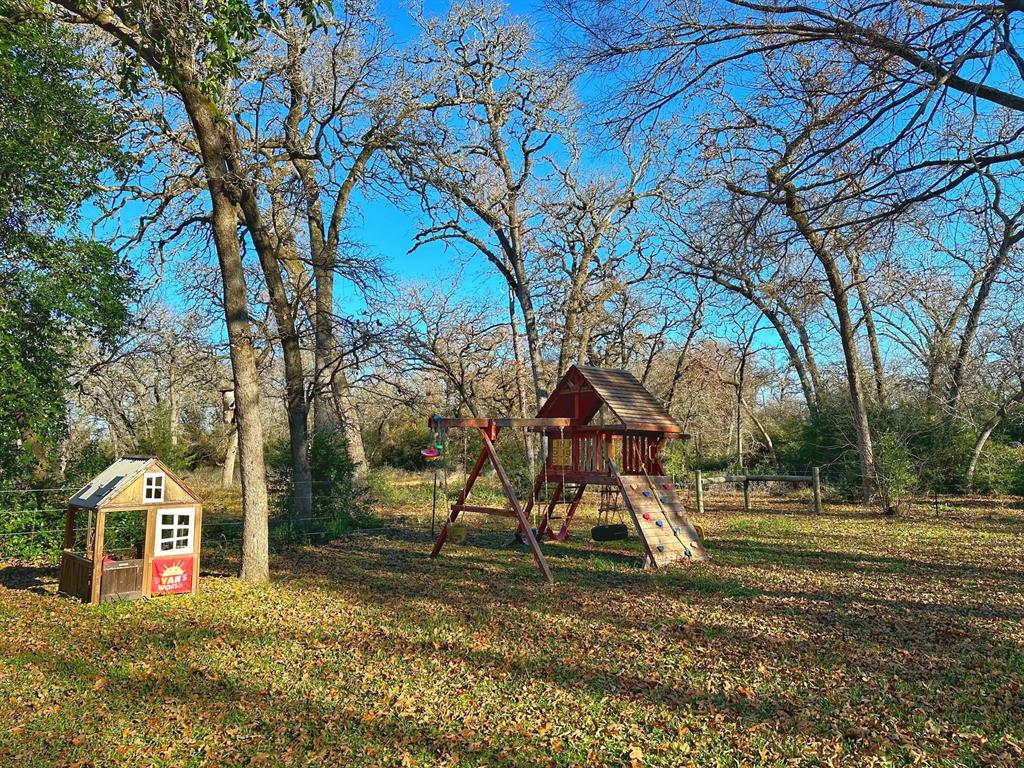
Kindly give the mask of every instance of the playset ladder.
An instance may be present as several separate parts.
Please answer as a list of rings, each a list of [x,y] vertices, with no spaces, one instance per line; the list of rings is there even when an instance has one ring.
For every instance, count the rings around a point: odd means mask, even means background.
[[[647,553],[648,563],[658,568],[677,562],[707,561],[709,557],[685,510],[683,503],[670,479],[666,476],[620,475],[613,469],[626,508],[632,517],[636,531]]]

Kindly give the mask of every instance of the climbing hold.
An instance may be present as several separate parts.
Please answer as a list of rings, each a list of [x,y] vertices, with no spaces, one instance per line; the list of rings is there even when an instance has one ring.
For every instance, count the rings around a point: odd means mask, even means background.
[[[670,499],[667,497],[661,497],[662,504],[663,503],[667,503],[665,504],[671,503]]]
[[[685,548],[685,555],[687,558],[691,558],[692,556],[691,550],[687,548],[686,550]]]
[[[664,548],[665,549],[663,545],[657,545],[657,547],[656,548],[659,553],[664,552]]]
[[[646,512],[641,516],[646,520],[651,520],[652,518],[651,514]]]
[[[652,494],[648,491],[646,490],[641,494],[645,497],[650,497],[651,495]]]
[[[675,526],[674,529],[673,529],[676,534],[678,534],[682,532],[682,528],[679,526]]]
[[[655,522],[658,527],[663,527],[664,525],[664,521],[660,520],[659,520]]]
[[[662,487],[667,490],[671,490],[672,488],[672,484],[667,482],[662,484]]]

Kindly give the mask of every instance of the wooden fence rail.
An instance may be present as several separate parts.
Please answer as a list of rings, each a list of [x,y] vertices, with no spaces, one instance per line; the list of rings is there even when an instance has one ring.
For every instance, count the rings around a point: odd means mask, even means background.
[[[822,514],[823,508],[821,496],[820,471],[818,467],[813,467],[810,475],[730,475],[703,477],[701,470],[694,470],[694,480],[696,500],[697,514],[702,516],[704,509],[703,500],[704,486],[716,483],[725,483],[742,485],[744,496],[744,509],[745,513],[750,513],[750,484],[758,482],[772,482],[807,483],[811,484],[813,492],[813,506],[815,514]]]

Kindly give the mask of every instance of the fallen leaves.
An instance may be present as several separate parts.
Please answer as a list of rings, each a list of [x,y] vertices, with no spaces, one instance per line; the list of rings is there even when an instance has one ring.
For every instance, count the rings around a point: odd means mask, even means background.
[[[427,766],[525,765],[664,766],[735,764],[757,766],[1020,765],[1024,757],[1024,640],[1021,627],[1024,514],[1007,509],[991,522],[980,513],[951,522],[910,515],[880,526],[857,509],[819,518],[766,505],[750,516],[709,512],[706,522],[713,564],[644,574],[627,543],[598,547],[583,539],[549,547],[556,589],[539,584],[529,556],[497,547],[505,535],[484,525],[471,531],[470,545],[428,560],[429,538],[412,527],[328,546],[293,549],[274,560],[275,586],[255,589],[230,578],[206,578],[196,598],[171,598],[90,609],[59,598],[0,588],[0,744],[0,765],[133,764]],[[935,531],[957,525],[954,538]]]

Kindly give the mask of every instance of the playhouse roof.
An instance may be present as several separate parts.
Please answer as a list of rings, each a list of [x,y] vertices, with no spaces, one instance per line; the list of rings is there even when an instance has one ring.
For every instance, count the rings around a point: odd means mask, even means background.
[[[165,490],[166,503],[186,501],[199,503],[200,499],[157,458],[152,456],[125,456],[119,458],[78,491],[69,501],[70,505],[85,509],[95,509],[117,503],[132,503],[132,499],[121,499],[134,483],[139,482],[147,471],[157,471],[162,473],[170,480]]]
[[[628,371],[573,365],[564,375],[538,412],[538,417],[571,418],[579,425],[588,423],[605,404],[627,429],[641,431],[682,432],[681,428],[659,401]]]

